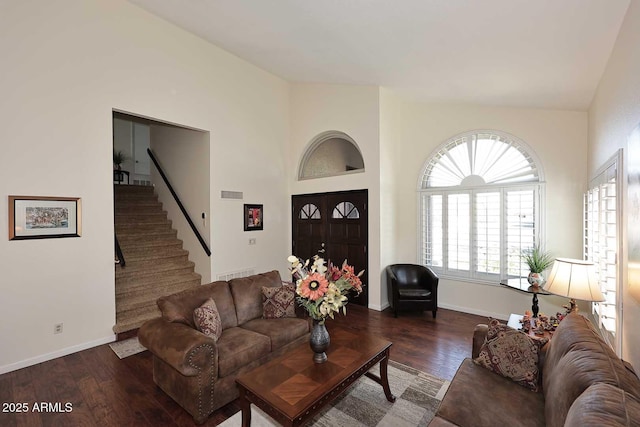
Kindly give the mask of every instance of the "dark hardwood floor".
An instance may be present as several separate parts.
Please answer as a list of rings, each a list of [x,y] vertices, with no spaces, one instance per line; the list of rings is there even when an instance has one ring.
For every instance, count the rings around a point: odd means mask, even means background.
[[[9,373],[0,376],[0,426],[194,426],[193,418],[157,387],[152,381],[152,356],[148,351],[120,360],[107,344]],[[396,320],[390,310],[379,312],[349,304],[347,316],[327,321],[328,331],[338,326],[382,336],[392,342],[391,359],[442,378],[452,379],[463,358],[470,356],[474,325],[487,321],[484,317],[447,310],[439,309],[437,319],[432,319],[430,312],[403,313]],[[205,426],[215,426],[239,410],[237,403],[233,402],[213,413]],[[27,411],[16,412],[17,408]]]

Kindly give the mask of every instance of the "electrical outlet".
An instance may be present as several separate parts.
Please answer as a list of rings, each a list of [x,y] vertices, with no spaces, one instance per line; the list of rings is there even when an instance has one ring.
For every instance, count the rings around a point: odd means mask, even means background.
[[[54,325],[54,334],[59,334],[63,332],[63,323],[59,323]]]
[[[249,241],[249,245],[255,245],[256,243],[256,238],[250,238]]]

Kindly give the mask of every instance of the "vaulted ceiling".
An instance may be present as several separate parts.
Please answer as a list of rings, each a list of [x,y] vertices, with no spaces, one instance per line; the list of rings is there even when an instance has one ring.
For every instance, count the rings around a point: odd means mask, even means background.
[[[133,3],[288,81],[295,82],[376,85],[428,102],[435,102],[579,110],[585,110],[589,107],[629,5],[628,0],[274,0],[128,0]]]

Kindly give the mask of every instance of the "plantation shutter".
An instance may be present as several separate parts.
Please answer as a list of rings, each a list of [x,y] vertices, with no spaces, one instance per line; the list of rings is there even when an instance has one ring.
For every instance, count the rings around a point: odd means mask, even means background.
[[[470,266],[470,195],[466,193],[447,194],[447,223],[455,226],[447,226],[447,266],[449,270],[457,270],[468,271]]]
[[[534,225],[538,222],[536,218],[536,190],[531,188],[527,189],[507,190],[505,206],[506,214],[506,249],[507,275],[515,277],[523,277],[528,275],[529,271],[528,267],[522,260],[521,255],[523,251],[533,247],[537,243],[536,238],[537,232]]]
[[[498,190],[490,192],[478,192],[475,196],[475,244],[475,271],[479,273],[493,274],[500,275],[502,238],[501,233],[501,194]]]
[[[587,260],[594,262],[598,276],[601,291],[605,297],[605,301],[592,303],[592,312],[599,327],[611,345],[619,348],[619,340],[617,336],[618,322],[618,270],[617,255],[619,247],[618,236],[618,172],[618,163],[615,159],[609,162],[592,181],[584,198],[585,223],[584,238],[584,255]]]

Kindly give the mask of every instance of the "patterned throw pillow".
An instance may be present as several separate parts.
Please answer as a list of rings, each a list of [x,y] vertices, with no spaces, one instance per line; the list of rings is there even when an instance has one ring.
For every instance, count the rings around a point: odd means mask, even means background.
[[[262,287],[263,311],[263,318],[267,319],[271,319],[287,317],[296,317],[295,308],[295,287],[290,284],[283,284],[282,286],[274,287]]]
[[[540,348],[549,340],[545,338],[533,338],[526,334],[502,324],[497,320],[491,319],[488,330],[487,336],[478,356],[473,362],[509,379],[533,391],[539,391],[539,370],[538,365]]]
[[[193,314],[195,326],[199,331],[212,338],[217,342],[222,334],[222,327],[221,318],[214,300],[210,298],[201,305],[201,306],[195,309]]]

